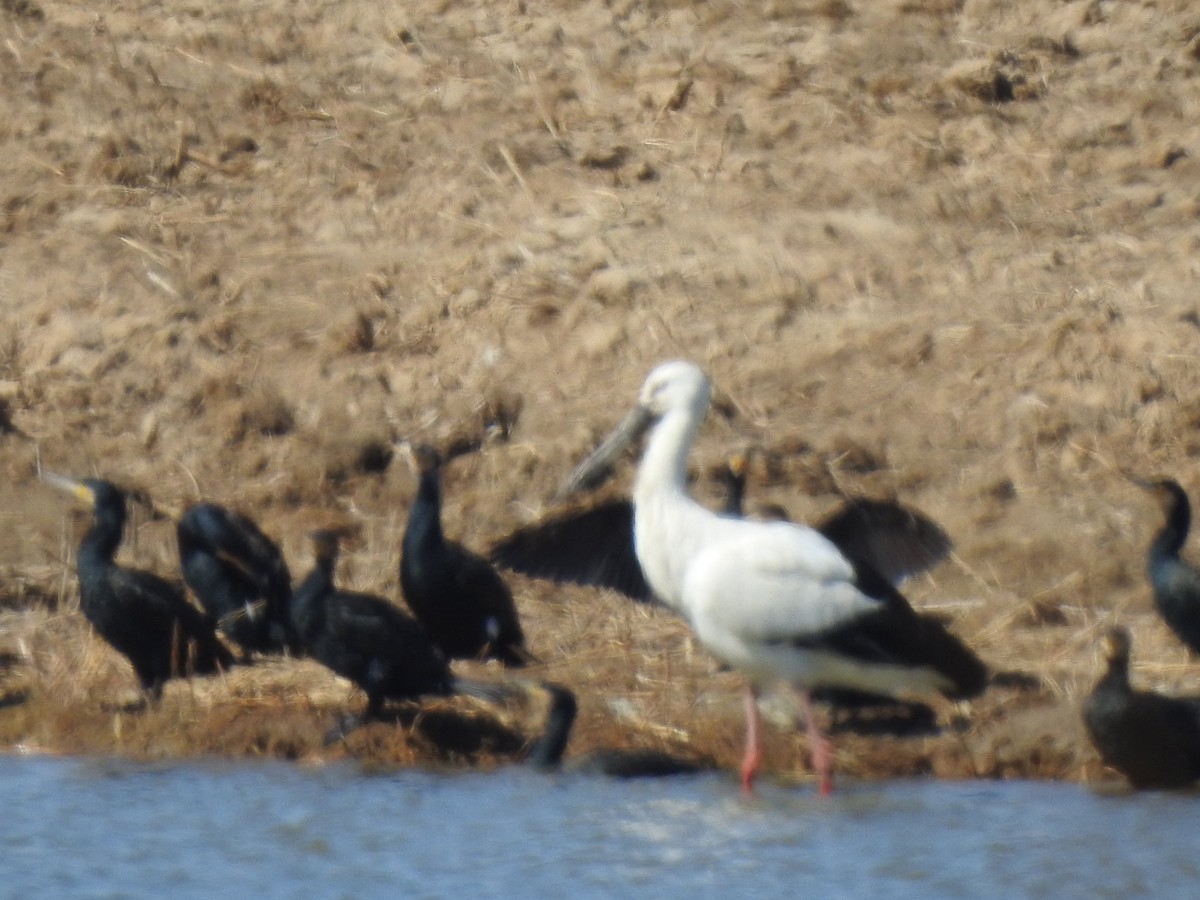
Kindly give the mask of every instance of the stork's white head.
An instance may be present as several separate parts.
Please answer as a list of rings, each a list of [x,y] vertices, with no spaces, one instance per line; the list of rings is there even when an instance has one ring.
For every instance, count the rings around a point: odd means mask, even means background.
[[[657,366],[649,375],[643,384],[639,398],[639,406],[647,413],[656,418],[676,409],[690,408],[699,413],[707,408],[711,393],[709,380],[700,368],[688,361],[671,361]]]
[[[709,402],[711,393],[708,379],[696,365],[684,361],[674,361],[659,365],[649,375],[642,386],[637,405],[614,430],[571,474],[558,493],[564,497],[584,488],[591,489],[603,483],[611,474],[613,464],[621,452],[663,416],[673,411],[686,411],[693,428],[702,419]]]

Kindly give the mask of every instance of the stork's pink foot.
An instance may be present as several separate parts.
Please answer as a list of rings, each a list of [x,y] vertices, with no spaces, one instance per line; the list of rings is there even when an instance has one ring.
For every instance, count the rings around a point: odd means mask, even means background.
[[[761,763],[761,754],[756,752],[752,754],[748,752],[744,757],[741,768],[742,788],[744,794],[749,795],[753,793],[753,782]]]
[[[833,779],[832,775],[834,758],[831,743],[821,736],[814,741],[810,732],[810,751],[813,767],[818,777],[819,793],[823,796],[830,796],[833,792]]]

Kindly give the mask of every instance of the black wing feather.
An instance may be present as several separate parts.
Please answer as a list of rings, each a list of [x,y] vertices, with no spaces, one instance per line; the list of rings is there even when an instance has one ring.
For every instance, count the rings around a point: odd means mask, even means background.
[[[626,499],[609,502],[595,507],[563,514],[542,523],[519,530],[491,547],[490,558],[497,564],[530,577],[615,590],[636,601],[650,603],[656,602],[637,560],[634,539],[634,512],[632,502]]]
[[[499,565],[533,578],[613,589],[639,602],[656,602],[637,560],[633,528],[634,512],[631,500],[621,499],[586,509],[564,513],[537,525],[519,530],[493,546],[489,557]],[[859,498],[850,500],[816,527],[858,568],[875,572],[892,585],[934,566],[948,555],[953,545],[945,530],[923,514],[895,502]]]
[[[287,597],[291,585],[290,572],[277,545],[261,531],[257,524],[244,515],[214,504],[202,503],[192,507],[184,513],[177,526],[181,547],[204,548],[236,566],[240,572],[253,581],[265,596]]]
[[[796,646],[819,647],[868,663],[905,666],[929,666],[946,676],[954,685],[945,693],[956,700],[976,696],[986,688],[989,676],[986,666],[971,649],[947,629],[935,616],[917,613],[903,596],[877,576],[867,571],[866,576],[873,589],[863,591],[881,601],[877,610],[838,627],[800,639],[792,638],[788,641]]]
[[[953,547],[952,541],[941,527],[922,513],[894,502],[853,497],[816,527],[827,538],[857,567],[870,568],[894,586],[915,574],[928,570],[948,556]]]

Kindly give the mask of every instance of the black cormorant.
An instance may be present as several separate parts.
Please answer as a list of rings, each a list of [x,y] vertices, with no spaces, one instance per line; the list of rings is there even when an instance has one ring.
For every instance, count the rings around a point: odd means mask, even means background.
[[[336,589],[334,578],[339,542],[337,533],[319,530],[312,535],[315,554],[314,568],[293,592],[290,605],[291,624],[304,652],[334,672],[350,680],[368,695],[364,720],[380,716],[385,700],[414,700],[424,696],[464,693],[490,700],[502,699],[506,694],[504,687],[454,677],[443,654],[432,643],[424,628],[389,601],[372,595]]]
[[[1134,788],[1173,788],[1187,786],[1200,779],[1200,701],[1184,698],[1173,698],[1146,691],[1132,690],[1129,680],[1130,635],[1124,628],[1113,628],[1105,635],[1104,646],[1107,668],[1084,703],[1083,716],[1089,736],[1105,762],[1126,776]]]
[[[400,579],[404,597],[415,617],[424,625],[434,643],[451,659],[495,658],[507,666],[522,666],[527,660],[523,634],[510,589],[487,560],[444,538],[441,523],[440,453],[425,444],[409,447],[412,464],[419,477],[418,493],[410,509],[402,547]]]
[[[290,573],[280,550],[248,517],[211,503],[199,503],[186,510],[177,523],[178,546],[184,579],[220,630],[245,651],[280,652],[293,646],[287,609],[291,591]]]
[[[746,515],[745,504],[746,489],[752,455],[751,448],[731,454],[714,470],[714,477],[722,489],[724,500],[719,512],[727,516],[742,517]],[[778,504],[773,503],[759,506],[755,511],[755,518],[767,520],[790,521],[790,517],[785,509]]]
[[[622,778],[659,777],[702,772],[713,767],[702,762],[683,758],[662,751],[634,748],[597,749],[571,760],[571,771],[601,774]],[[530,748],[525,760],[526,765],[545,771],[554,771],[560,769],[578,709],[575,694],[562,685],[548,683],[543,686],[551,697],[543,732]]]
[[[1153,589],[1155,604],[1161,616],[1182,642],[1194,653],[1200,653],[1200,572],[1180,557],[1180,551],[1186,540],[1190,526],[1191,512],[1187,495],[1178,483],[1169,479],[1150,481],[1134,479],[1135,484],[1151,492],[1162,508],[1166,518],[1165,524],[1152,541],[1148,551],[1147,573]]]
[[[43,475],[46,482],[70,491],[93,508],[93,522],[76,553],[82,612],[99,635],[129,659],[144,691],[157,701],[167,678],[211,673],[233,665],[233,656],[217,637],[211,622],[188,602],[180,587],[149,572],[119,565],[113,560],[120,544],[126,516],[125,493],[109,482],[95,479],[77,480],[55,475]]]
[[[749,451],[731,454],[716,471],[716,479],[723,489],[725,496],[724,502],[720,510],[722,514],[738,517],[742,517],[745,513],[744,506],[745,494],[749,468]]]

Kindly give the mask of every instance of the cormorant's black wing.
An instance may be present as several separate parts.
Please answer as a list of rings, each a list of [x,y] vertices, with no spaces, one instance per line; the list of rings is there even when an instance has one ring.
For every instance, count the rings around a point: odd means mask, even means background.
[[[413,648],[424,649],[430,642],[422,626],[384,598],[352,591],[338,590],[326,600],[327,631],[339,640],[352,642],[364,652],[385,656],[413,652]]]
[[[201,548],[234,566],[257,585],[261,595],[285,599],[291,590],[291,576],[281,552],[276,544],[248,517],[215,504],[201,503],[193,506],[184,513],[177,526],[182,552],[186,553],[192,547]]]
[[[318,654],[319,661],[354,681],[370,694],[376,690],[389,697],[416,697],[427,694],[446,695],[454,690],[454,679],[445,658],[433,644],[422,626],[389,601],[373,595],[338,590],[326,600],[326,633],[320,637],[326,651],[323,658]]]
[[[947,557],[953,547],[950,537],[938,524],[919,512],[895,502],[860,498],[853,498],[815,527],[857,566],[866,566],[895,586],[915,574],[928,570]]]
[[[579,511],[569,512],[515,532],[492,547],[489,557],[499,565],[534,578],[613,589],[638,602],[656,602],[638,562],[635,551],[633,506],[629,500],[617,500]]]
[[[144,570],[121,566],[116,566],[112,569],[111,580],[114,596],[118,598],[122,615],[135,625],[150,626],[167,633],[178,624],[190,636],[194,629],[204,629],[203,615],[187,601],[181,585]]]
[[[501,576],[486,559],[455,542],[446,542],[446,556],[456,594],[474,603],[484,616],[495,619],[499,639],[520,644],[525,639],[510,589]]]
[[[1148,692],[1136,692],[1141,696],[1153,696],[1159,703],[1156,712],[1180,739],[1188,745],[1198,750],[1193,756],[1193,768],[1196,773],[1195,777],[1200,778],[1200,700],[1193,696],[1173,697],[1152,694]]]
[[[196,671],[202,673],[214,671],[218,667],[231,667],[234,662],[233,656],[215,635],[213,626],[202,613],[188,602],[181,586],[147,571],[120,566],[114,567],[111,580],[114,596],[118,598],[121,607],[113,612],[127,621],[120,635],[106,634],[107,640],[127,655],[154,653],[155,645],[163,641],[174,642],[181,639],[196,642]]]

